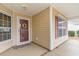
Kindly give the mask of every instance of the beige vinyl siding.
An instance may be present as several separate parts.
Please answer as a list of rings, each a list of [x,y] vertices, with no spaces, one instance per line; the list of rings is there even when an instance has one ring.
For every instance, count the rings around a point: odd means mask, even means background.
[[[50,44],[49,46],[50,41],[49,43],[50,39],[50,34],[49,21],[49,8],[46,9],[37,14],[32,17],[32,25],[33,33],[32,31],[33,35],[32,33],[33,37],[33,42],[34,42],[44,47],[49,49]]]

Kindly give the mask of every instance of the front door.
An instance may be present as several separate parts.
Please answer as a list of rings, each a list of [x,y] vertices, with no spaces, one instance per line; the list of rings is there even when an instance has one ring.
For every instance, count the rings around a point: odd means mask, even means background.
[[[28,20],[20,19],[20,42],[25,42],[29,40],[29,36],[28,25]]]

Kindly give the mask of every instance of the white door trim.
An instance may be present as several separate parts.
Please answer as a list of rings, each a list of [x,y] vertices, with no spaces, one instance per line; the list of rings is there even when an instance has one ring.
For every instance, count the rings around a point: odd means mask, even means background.
[[[17,38],[16,42],[17,40],[16,45],[20,45],[30,43],[32,41],[31,38],[31,32],[30,23],[30,19],[29,19],[25,17],[17,16]],[[24,42],[20,42],[20,19],[23,19],[28,20],[29,24],[28,22],[29,26],[28,24],[29,29],[28,27],[29,35],[29,40]]]

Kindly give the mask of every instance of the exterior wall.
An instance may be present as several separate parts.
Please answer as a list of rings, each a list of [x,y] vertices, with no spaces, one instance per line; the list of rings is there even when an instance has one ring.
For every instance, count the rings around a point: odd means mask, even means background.
[[[7,40],[7,41],[0,42],[0,53],[15,45],[17,43],[15,41],[17,40],[16,36],[17,38],[17,32],[16,34],[17,26],[16,28],[17,22],[17,16],[20,16],[25,17],[31,19],[32,19],[32,17],[24,15],[21,14],[13,11],[9,9],[1,4],[0,5],[0,11],[11,15],[12,16],[12,20],[10,21],[12,21],[11,26],[12,24],[12,33],[11,31],[12,36],[11,40]],[[30,25],[30,27],[31,27],[31,26]]]
[[[49,19],[49,8],[46,9],[37,14],[32,17],[32,26],[33,32],[32,30],[33,42],[34,42],[48,49],[50,48],[50,44],[49,46],[50,42],[50,32]]]
[[[68,39],[68,35],[62,37],[58,37],[56,40],[55,35],[55,29],[56,31],[55,26],[56,28],[55,20],[55,16],[60,15],[64,18],[64,20],[68,21],[67,20],[67,19],[64,15],[59,12],[54,8],[52,6],[52,19],[50,19],[54,22],[51,23],[55,25],[52,25],[52,28],[54,28],[52,31],[54,35],[51,40],[51,44],[50,42],[51,46],[50,44],[51,48],[50,47],[51,50],[55,48],[61,44]]]
[[[33,42],[34,42],[44,47],[49,49],[50,50],[54,49],[55,48],[61,44],[65,41],[67,40],[67,35],[62,37],[60,37],[56,39],[55,36],[55,26],[56,28],[55,21],[55,16],[60,15],[67,21],[67,19],[64,15],[59,12],[53,7],[52,8],[52,4],[50,7],[33,16],[32,19],[32,27],[33,31],[32,32],[33,38]]]

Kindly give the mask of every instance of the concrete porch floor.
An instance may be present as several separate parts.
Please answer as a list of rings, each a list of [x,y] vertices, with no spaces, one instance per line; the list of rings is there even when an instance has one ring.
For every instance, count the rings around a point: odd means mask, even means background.
[[[53,50],[52,51],[47,53],[46,56],[79,56],[79,40],[73,40],[71,39],[67,41],[63,44],[57,48]]]
[[[16,49],[12,48],[0,54],[0,56],[39,56],[44,53],[48,51],[48,50],[45,49],[33,43],[29,44],[27,46],[21,47]]]
[[[63,44],[61,45],[57,48],[53,50],[48,52],[49,51],[45,49],[40,47],[37,45],[33,44],[33,43],[22,48],[14,49],[12,48],[8,50],[1,54],[0,55],[1,56],[38,56],[42,55],[47,56],[79,56],[79,40],[78,39],[74,39],[72,38],[70,39]],[[46,53],[47,52],[49,53]],[[44,54],[45,53],[47,54]]]

